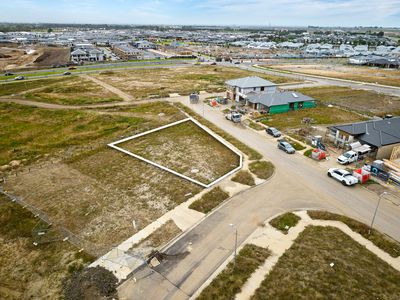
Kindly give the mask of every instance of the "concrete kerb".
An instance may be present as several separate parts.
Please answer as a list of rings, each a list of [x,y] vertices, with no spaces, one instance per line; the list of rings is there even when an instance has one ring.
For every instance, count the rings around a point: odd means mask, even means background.
[[[190,181],[205,188],[208,188],[214,185],[220,181],[241,169],[243,165],[243,154],[230,144],[221,137],[205,126],[198,121],[191,117],[188,118],[177,121],[145,132],[141,133],[119,140],[112,143],[108,144],[108,146],[114,149],[124,153],[128,155],[143,161],[163,170],[171,173],[186,180]],[[140,137],[174,126],[188,121],[192,122],[205,131],[215,139],[221,143],[233,152],[239,156],[239,166],[237,167],[208,184],[203,183],[199,181],[180,173],[159,164],[117,146],[119,144]]]

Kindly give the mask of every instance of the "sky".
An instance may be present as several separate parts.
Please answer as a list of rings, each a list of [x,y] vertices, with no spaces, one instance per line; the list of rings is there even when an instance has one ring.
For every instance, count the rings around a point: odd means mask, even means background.
[[[264,0],[149,0],[25,0],[0,0],[0,22],[55,23],[132,24],[209,25],[299,26],[367,26],[400,27],[400,0],[282,0],[278,1]]]

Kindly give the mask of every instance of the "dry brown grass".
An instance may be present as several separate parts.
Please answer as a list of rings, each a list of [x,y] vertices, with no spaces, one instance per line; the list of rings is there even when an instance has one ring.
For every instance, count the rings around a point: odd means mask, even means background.
[[[284,214],[283,214],[273,219],[269,222],[271,226],[281,231],[285,234],[287,234],[290,228],[296,226],[300,219],[300,217],[293,213],[289,212]]]
[[[164,245],[175,237],[182,232],[173,220],[169,220],[159,228],[156,230],[146,238],[142,240],[137,244],[132,247],[138,248],[143,247],[148,247],[157,248]]]
[[[385,85],[400,86],[400,71],[395,69],[374,68],[362,66],[341,65],[329,64],[286,64],[284,65],[279,65],[269,66],[277,69],[286,70],[308,74],[315,75],[319,75],[329,77],[373,83],[377,83]]]
[[[266,276],[260,287],[256,291],[253,300],[264,299],[400,299],[400,273],[388,264],[369,251],[337,228],[331,227],[309,226],[301,233],[290,248],[281,257],[270,273]],[[333,268],[329,265],[334,262]]]
[[[242,171],[237,172],[235,176],[231,179],[232,181],[240,183],[246,185],[250,186],[254,186],[255,185],[255,181],[253,177],[250,172],[244,170],[240,170]]]
[[[276,83],[288,82],[290,79],[284,77],[264,75],[256,72],[247,71],[236,68],[232,68],[216,66],[189,66],[191,67],[170,68],[148,69],[117,71],[99,73],[96,77],[130,94],[136,99],[145,99],[151,97],[167,97],[172,93],[178,93],[182,95],[188,95],[194,91],[221,92],[225,91],[225,81],[230,79],[253,75],[263,77]]]
[[[259,178],[265,180],[272,176],[272,175],[274,172],[274,166],[271,162],[263,161],[254,161],[249,164],[249,170]]]
[[[400,115],[400,97],[392,96],[387,95],[365,90],[357,90],[345,87],[333,86],[328,86],[326,87],[314,87],[298,89],[298,91],[314,98],[325,104],[331,104],[336,105],[355,111],[366,114],[382,116],[388,113],[393,114]]]
[[[79,253],[77,249],[67,242],[54,242],[37,246],[33,246],[32,231],[38,220],[32,214],[16,204],[10,202],[0,195],[0,252],[2,253],[0,257],[0,299],[57,299],[61,298],[62,286],[62,281],[74,270],[79,270],[94,259],[84,253]]]
[[[118,96],[104,88],[89,80],[81,77],[76,77],[74,76],[57,83],[48,84],[44,87],[29,91],[23,95],[26,99],[42,102],[72,105],[91,104],[108,102],[123,101]]]
[[[235,168],[239,165],[239,156],[232,151],[194,123],[190,121],[188,121],[129,141],[118,145],[120,147],[185,175],[206,184],[210,183]]]

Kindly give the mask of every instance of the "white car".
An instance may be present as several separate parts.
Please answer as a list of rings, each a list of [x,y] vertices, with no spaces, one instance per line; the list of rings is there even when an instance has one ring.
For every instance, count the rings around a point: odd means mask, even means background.
[[[339,181],[344,185],[346,186],[350,186],[354,185],[358,183],[358,179],[355,177],[349,172],[345,170],[337,168],[330,168],[327,173],[328,176],[333,178]]]

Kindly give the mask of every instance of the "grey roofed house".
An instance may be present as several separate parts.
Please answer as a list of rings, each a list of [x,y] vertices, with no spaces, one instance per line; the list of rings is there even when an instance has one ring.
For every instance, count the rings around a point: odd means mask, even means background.
[[[299,92],[285,91],[280,92],[270,93],[249,93],[247,96],[247,101],[251,103],[259,103],[265,106],[269,107],[277,105],[284,105],[290,103],[301,102],[314,101],[316,100]]]
[[[226,81],[226,85],[242,88],[267,87],[270,86],[276,86],[276,84],[264,79],[257,76],[248,76],[250,77],[245,77]]]
[[[368,121],[350,124],[340,125],[332,127],[355,137],[362,142],[378,148],[383,146],[395,144],[400,143],[400,117],[394,117],[392,118],[388,118]]]

